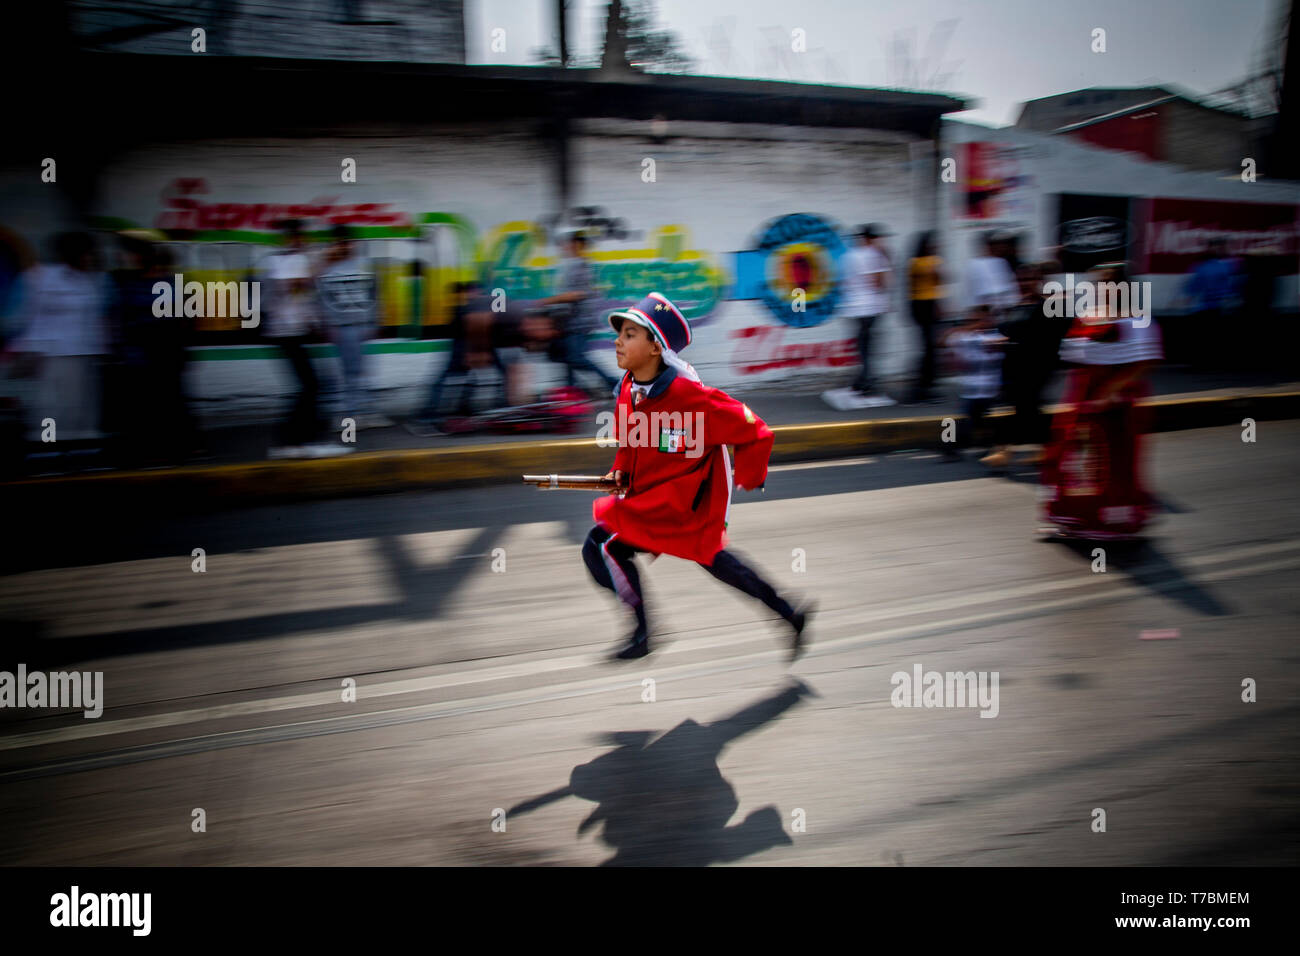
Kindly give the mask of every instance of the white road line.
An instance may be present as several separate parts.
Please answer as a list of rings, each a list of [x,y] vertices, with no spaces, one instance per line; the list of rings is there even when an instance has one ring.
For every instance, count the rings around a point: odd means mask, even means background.
[[[870,464],[876,463],[877,457],[858,457],[852,458],[782,464],[768,467],[769,473],[778,472],[853,465]]]

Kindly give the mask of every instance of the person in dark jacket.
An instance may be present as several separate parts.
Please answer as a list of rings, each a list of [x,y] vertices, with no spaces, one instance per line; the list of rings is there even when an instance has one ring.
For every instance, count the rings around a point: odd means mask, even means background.
[[[1005,313],[997,329],[1006,339],[1002,372],[1004,396],[1014,408],[1010,438],[1012,444],[1038,446],[1025,463],[1039,463],[1042,459],[1042,448],[1048,440],[1048,421],[1041,408],[1043,393],[1057,368],[1060,345],[1069,325],[1069,319],[1053,318],[1047,314],[1043,263],[1026,263],[1016,271],[1021,297],[1019,303]]]

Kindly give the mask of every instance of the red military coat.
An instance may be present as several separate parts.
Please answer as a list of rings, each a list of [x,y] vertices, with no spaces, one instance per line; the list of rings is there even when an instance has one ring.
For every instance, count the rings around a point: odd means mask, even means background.
[[[725,546],[732,488],[757,489],[765,483],[774,435],[768,426],[742,403],[723,392],[678,375],[670,368],[662,374],[673,375],[665,389],[644,399],[634,411],[631,404],[631,375],[626,373],[620,387],[615,417],[615,435],[620,444],[612,470],[623,471],[631,487],[623,497],[608,495],[593,502],[593,518],[628,544],[656,554],[665,553],[708,565]],[[735,445],[734,463],[726,446]]]

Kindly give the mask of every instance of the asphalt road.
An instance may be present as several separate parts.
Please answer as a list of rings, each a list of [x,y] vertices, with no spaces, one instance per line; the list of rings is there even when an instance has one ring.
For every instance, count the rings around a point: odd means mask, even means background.
[[[613,598],[590,582],[578,552],[591,520],[586,495],[511,487],[363,498],[190,517],[13,515],[0,590],[4,669],[103,671],[105,710],[98,720],[67,711],[0,708],[0,863],[49,865],[509,864],[1032,865],[1294,864],[1300,849],[1300,653],[1295,649],[1300,532],[1296,485],[1300,422],[1263,422],[1252,445],[1233,427],[1153,436],[1153,482],[1167,508],[1144,549],[1108,549],[1104,574],[1089,551],[1034,539],[1034,476],[987,477],[976,463],[947,464],[922,453],[775,468],[764,495],[739,494],[732,513],[733,545],[787,591],[819,602],[809,655],[788,666],[782,622],[692,565],[666,556],[643,568],[659,650],[643,661],[615,664],[603,659],[628,628]],[[894,707],[895,673],[985,674],[984,706]],[[206,571],[192,570],[194,548],[205,549]],[[1255,681],[1256,702],[1243,702],[1243,680]]]

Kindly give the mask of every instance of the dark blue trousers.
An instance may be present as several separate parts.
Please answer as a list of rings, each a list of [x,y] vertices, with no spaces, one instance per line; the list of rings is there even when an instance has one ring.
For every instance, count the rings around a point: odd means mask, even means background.
[[[639,629],[646,629],[646,620],[639,575],[634,559],[635,552],[643,550],[627,544],[602,526],[592,528],[583,546],[583,558],[592,576],[599,585],[614,592],[636,615]],[[773,587],[732,552],[724,549],[716,555],[712,565],[699,564],[718,580],[758,599],[787,621],[795,614],[791,605],[778,595]]]

